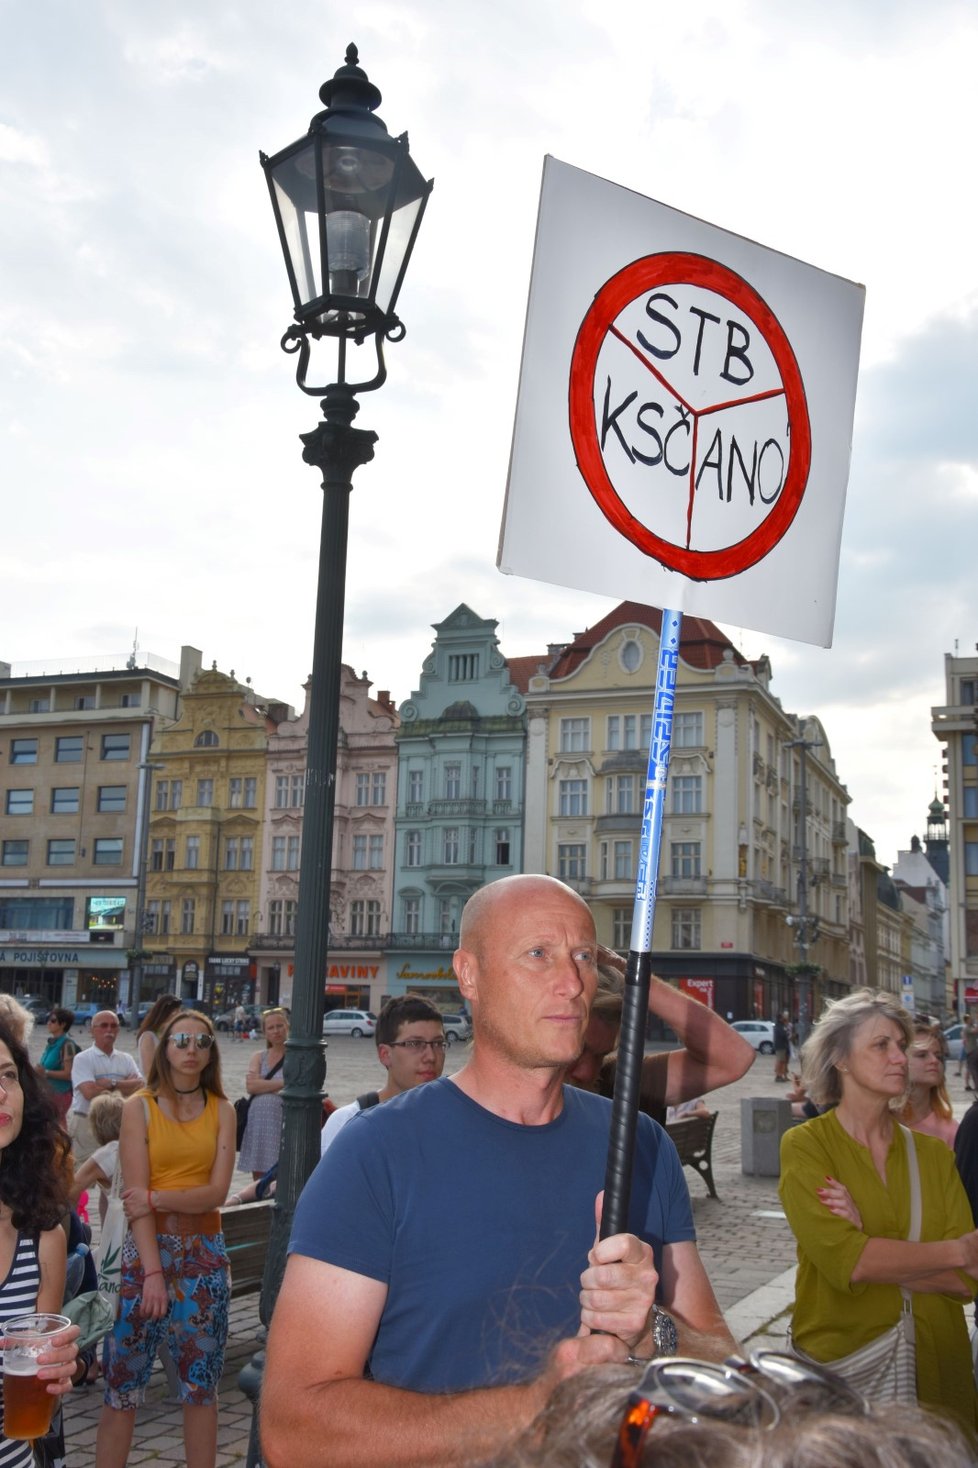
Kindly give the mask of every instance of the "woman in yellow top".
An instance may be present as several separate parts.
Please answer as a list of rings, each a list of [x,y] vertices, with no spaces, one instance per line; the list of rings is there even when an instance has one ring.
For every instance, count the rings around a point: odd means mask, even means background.
[[[922,1196],[921,1242],[907,1242],[910,1223],[910,1186],[905,1137],[895,1119],[907,1093],[907,1050],[913,1038],[913,1020],[891,996],[863,989],[830,1004],[803,1049],[802,1066],[808,1093],[816,1103],[834,1108],[788,1132],[782,1140],[780,1195],[799,1250],[793,1321],[793,1344],[819,1362],[829,1363],[867,1345],[899,1321],[902,1305],[901,1287],[911,1292],[916,1334],[917,1394],[920,1403],[949,1411],[973,1437],[978,1426],[978,1407],[964,1307],[978,1289],[978,1233],[949,1148],[935,1138],[913,1132]]]
[[[99,1468],[125,1468],[132,1439],[136,1409],[142,1400],[158,1348],[166,1341],[178,1372],[187,1468],[214,1468],[217,1445],[217,1397],[227,1335],[230,1278],[219,1213],[232,1176],[235,1152],[235,1114],[223,1091],[215,1034],[210,1019],[195,1011],[179,1011],[164,1025],[145,1088],[125,1102],[120,1140],[123,1193],[130,1230],[123,1248],[120,1312],[109,1340],[105,1400],[98,1428],[96,1458]]]

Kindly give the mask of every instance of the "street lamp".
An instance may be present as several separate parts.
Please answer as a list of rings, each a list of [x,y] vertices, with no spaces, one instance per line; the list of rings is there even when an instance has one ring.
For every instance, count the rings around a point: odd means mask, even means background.
[[[145,945],[146,927],[146,891],[149,851],[150,810],[152,773],[166,768],[162,763],[144,761],[139,764],[140,778],[139,830],[138,834],[139,852],[135,920],[134,945],[130,965],[130,1027],[137,1031],[139,1024],[138,1012],[141,996],[144,963],[146,955]]]
[[[395,307],[431,188],[410,157],[407,134],[392,139],[375,111],[382,97],[359,66],[356,46],[347,47],[346,62],[319,91],[326,109],[313,117],[306,135],[271,157],[261,154],[293,299],[295,321],[282,338],[283,351],[298,354],[297,383],[305,393],[322,397],[323,422],[302,436],[304,461],[321,469],[324,494],[308,732],[307,770],[300,867],[291,1027],[284,1068],[283,1135],[271,1239],[263,1291],[262,1319],[269,1320],[284,1270],[287,1245],[296,1201],[320,1154],[321,1096],[325,1070],[322,1024],[329,931],[330,875],[339,715],[349,498],[353,470],[372,459],[376,433],[351,427],[359,406],[355,394],[380,388],[386,377],[383,343],[405,336]],[[306,384],[312,340],[337,339],[337,379],[323,388]],[[369,380],[353,384],[346,379],[349,349],[372,344],[377,362]]]

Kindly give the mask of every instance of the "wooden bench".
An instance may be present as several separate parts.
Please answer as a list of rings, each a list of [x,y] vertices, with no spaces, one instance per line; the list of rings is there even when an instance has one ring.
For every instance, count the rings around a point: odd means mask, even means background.
[[[269,1243],[273,1205],[270,1199],[221,1209],[221,1223],[231,1269],[232,1297],[236,1298],[261,1291]]]
[[[714,1111],[708,1117],[694,1116],[685,1117],[667,1125],[666,1130],[676,1147],[681,1162],[697,1171],[703,1179],[712,1198],[717,1198],[712,1169],[712,1142],[718,1112]]]

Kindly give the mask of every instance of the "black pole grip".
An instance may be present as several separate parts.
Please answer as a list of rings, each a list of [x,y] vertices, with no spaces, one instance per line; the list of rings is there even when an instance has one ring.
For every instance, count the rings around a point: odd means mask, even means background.
[[[627,1231],[633,1164],[652,966],[651,953],[631,950],[628,957],[624,985],[622,1022],[620,1030],[605,1182],[605,1191],[599,1237],[603,1238]]]

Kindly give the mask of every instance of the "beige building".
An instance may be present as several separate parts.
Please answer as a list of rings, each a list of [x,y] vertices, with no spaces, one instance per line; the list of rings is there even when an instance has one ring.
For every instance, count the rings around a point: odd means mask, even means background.
[[[771,669],[766,658],[748,663],[712,622],[686,617],[683,625],[652,949],[656,972],[703,996],[725,1016],[770,1018],[783,1006],[807,1023],[821,995],[842,992],[848,985],[848,919],[845,812],[849,797],[836,773],[826,733],[816,719],[801,722],[785,713],[770,689]],[[547,871],[567,881],[585,896],[594,910],[600,940],[623,952],[629,948],[661,614],[640,604],[623,603],[594,627],[552,652],[548,664],[528,680],[525,869]]]
[[[104,660],[98,669],[55,659],[45,667],[29,666],[14,675],[10,664],[0,664],[0,981],[4,989],[65,1004],[113,1005],[128,998],[128,956],[135,943],[141,828],[147,792],[147,761],[152,737],[178,716],[180,692],[200,667],[200,652],[185,646],[179,665],[138,653]]]
[[[249,950],[260,925],[260,893],[268,738],[293,712],[286,704],[260,699],[252,689],[213,667],[198,674],[183,697],[180,719],[158,732],[151,747],[152,787],[146,849],[147,861],[145,939],[147,974],[144,997],[169,989],[216,1012],[256,997],[256,967]]]
[[[949,944],[950,972],[957,1011],[978,1007],[978,747],[978,654],[962,656],[945,654],[945,705],[932,708],[932,730],[944,746],[945,792],[947,808]]]

